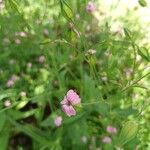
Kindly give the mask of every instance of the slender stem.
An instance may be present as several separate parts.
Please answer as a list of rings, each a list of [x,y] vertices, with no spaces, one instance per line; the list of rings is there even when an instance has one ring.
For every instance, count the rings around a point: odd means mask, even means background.
[[[146,74],[145,75],[138,79],[128,86],[126,87],[122,90],[123,92],[137,83],[144,78],[150,74],[150,72]]]
[[[101,101],[97,101],[86,103],[82,103],[82,105],[86,105],[97,104],[103,101],[107,104],[110,105],[110,104],[103,100]]]
[[[82,103],[82,105],[88,105],[100,103],[100,101],[96,101],[94,102],[86,103]]]

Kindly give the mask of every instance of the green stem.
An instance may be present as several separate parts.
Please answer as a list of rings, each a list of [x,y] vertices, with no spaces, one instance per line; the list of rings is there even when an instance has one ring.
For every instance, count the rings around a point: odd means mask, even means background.
[[[145,75],[138,79],[128,86],[123,89],[122,92],[126,91],[126,90],[134,85],[144,78],[150,74],[150,72],[146,74]]]

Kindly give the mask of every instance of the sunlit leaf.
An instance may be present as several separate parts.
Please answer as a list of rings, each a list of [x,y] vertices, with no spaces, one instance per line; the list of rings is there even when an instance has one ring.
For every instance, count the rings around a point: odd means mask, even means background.
[[[121,130],[121,132],[119,136],[119,143],[120,145],[124,145],[131,140],[136,136],[138,130],[138,126],[135,122],[131,121],[129,121],[125,123]]]
[[[139,3],[142,7],[146,7],[147,5],[147,4],[146,0],[140,0],[138,1]]]

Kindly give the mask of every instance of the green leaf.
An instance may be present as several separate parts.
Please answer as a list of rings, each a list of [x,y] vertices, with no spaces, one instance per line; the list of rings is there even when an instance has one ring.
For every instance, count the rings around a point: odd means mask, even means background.
[[[92,103],[91,101],[91,105],[89,102],[89,106],[88,104],[87,106],[85,102],[85,106],[82,107],[84,107],[88,110],[86,111],[92,112],[96,112],[100,114],[106,116],[104,115],[108,115],[110,108],[110,107],[106,102],[101,101],[94,103],[95,102]]]
[[[128,30],[130,29],[124,28],[124,32],[126,37],[128,37],[131,41],[131,32]]]
[[[0,133],[3,128],[6,120],[6,119],[4,111],[3,113],[0,113]]]
[[[44,127],[46,127],[50,126],[54,127],[54,119],[56,116],[56,114],[54,113],[52,114],[46,118],[46,119],[42,121],[40,125]]]
[[[12,119],[18,120],[19,119],[23,119],[33,115],[36,113],[37,109],[33,109],[25,112],[22,112],[18,110],[13,109],[13,111],[12,109],[8,110],[7,114],[8,113],[9,114],[12,114],[10,115],[14,118]]]
[[[68,119],[68,117],[64,119],[64,124],[66,125],[70,124],[69,125],[74,123],[80,120],[86,116],[88,114],[86,113],[80,113],[80,114],[73,117],[69,117]]]
[[[0,149],[3,150],[7,150],[8,146],[8,144],[10,133],[10,129],[11,131],[10,125],[6,124],[8,125],[4,126],[2,131],[0,131],[0,144],[1,148]]]
[[[137,110],[132,108],[133,107],[127,107],[129,108],[121,109],[116,109],[112,110],[115,111],[117,115],[119,115],[121,117],[128,117],[129,115],[133,115],[138,113],[138,111]]]
[[[37,87],[36,85],[34,92],[36,95],[41,94],[44,92],[44,85],[38,85]]]
[[[32,138],[36,141],[42,144],[43,145],[47,146],[48,147],[52,146],[52,143],[54,142],[52,142],[54,139],[53,140],[50,134],[39,129],[31,125],[22,125],[13,120],[12,117],[8,116],[7,115],[7,119],[11,122],[10,123],[17,128],[15,129],[26,134]]]
[[[0,91],[0,101],[4,99],[5,98],[12,97],[10,96],[15,96],[16,95],[16,91],[14,90],[6,90],[4,91]]]
[[[140,0],[138,1],[139,3],[142,7],[146,7],[147,6],[147,2],[144,0]]]
[[[109,112],[109,110],[110,108],[108,104],[104,102],[98,102],[100,103],[96,104],[93,106],[93,110],[95,110],[101,114],[103,115],[107,115]]]
[[[136,135],[138,130],[138,126],[135,122],[131,121],[127,121],[129,122],[126,122],[121,130],[121,132],[119,136],[119,140],[117,141],[119,141],[119,145],[123,146],[124,145],[128,142],[132,140]]]
[[[138,46],[138,54],[144,59],[149,62],[150,60],[150,56],[148,50],[149,49],[143,48],[140,49]]]
[[[9,7],[13,10],[19,14],[22,20],[26,25],[27,28],[30,29],[31,29],[31,27],[28,22],[24,17],[24,13],[23,10],[17,2],[16,0],[8,0],[6,1],[6,5],[9,9]]]
[[[48,81],[49,74],[50,74],[48,70],[44,69],[40,69],[41,74],[41,78],[44,82]]]
[[[12,8],[13,9],[19,13],[20,14],[21,14],[21,10],[19,6],[15,0],[8,0],[10,5]]]
[[[43,45],[53,42],[52,41],[51,39],[47,39],[43,40],[40,44]]]
[[[60,0],[61,10],[63,15],[66,19],[70,21],[71,20],[73,19],[71,19],[73,16],[73,12],[71,8],[65,0]]]

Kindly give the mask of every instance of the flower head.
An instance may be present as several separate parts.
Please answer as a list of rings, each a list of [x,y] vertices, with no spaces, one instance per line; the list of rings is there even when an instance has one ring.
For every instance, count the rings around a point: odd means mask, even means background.
[[[40,57],[39,55],[38,62],[40,63],[44,63],[45,61],[45,56],[41,55]]]
[[[14,85],[14,81],[10,79],[9,79],[6,84],[7,87],[12,87]]]
[[[65,114],[70,117],[71,116],[77,115],[76,114],[76,112],[73,106],[78,104],[82,101],[81,100],[79,96],[75,91],[71,90],[69,90],[66,95],[65,95],[63,100],[61,101],[62,109]]]
[[[68,105],[62,105],[62,109],[65,114],[70,117],[71,116],[75,116],[76,115],[76,111],[75,110],[73,107],[74,106]]]
[[[62,122],[62,117],[61,116],[57,116],[54,120],[54,123],[56,127],[57,127],[61,126]]]
[[[31,68],[32,67],[32,63],[30,62],[27,63],[27,68]]]
[[[26,92],[22,91],[20,93],[21,98],[22,97],[26,97]]]
[[[108,127],[107,125],[107,129],[106,129],[108,133],[115,134],[117,133],[117,129],[114,127],[109,125]]]
[[[22,43],[21,42],[20,39],[16,38],[18,39],[15,39],[15,43],[18,45]]]
[[[12,75],[8,81],[7,80],[6,86],[8,87],[12,87],[19,78],[17,75]]]
[[[14,82],[18,80],[20,78],[18,76],[14,74],[14,75],[11,76],[11,78]]]
[[[108,144],[112,142],[111,138],[107,136],[105,136],[102,138],[102,142],[106,144]]]
[[[96,9],[96,8],[95,4],[91,1],[89,1],[86,7],[86,11],[89,13],[91,13],[95,11]]]
[[[69,90],[67,93],[66,98],[72,105],[76,105],[80,103],[80,98],[78,94],[72,90]]]
[[[90,55],[94,55],[96,52],[96,50],[94,49],[89,49],[86,53],[85,55],[87,56]]]
[[[82,136],[81,139],[81,140],[83,143],[87,143],[87,137],[86,136]]]
[[[4,103],[5,108],[6,107],[10,107],[11,105],[11,101],[10,100],[6,100]]]

